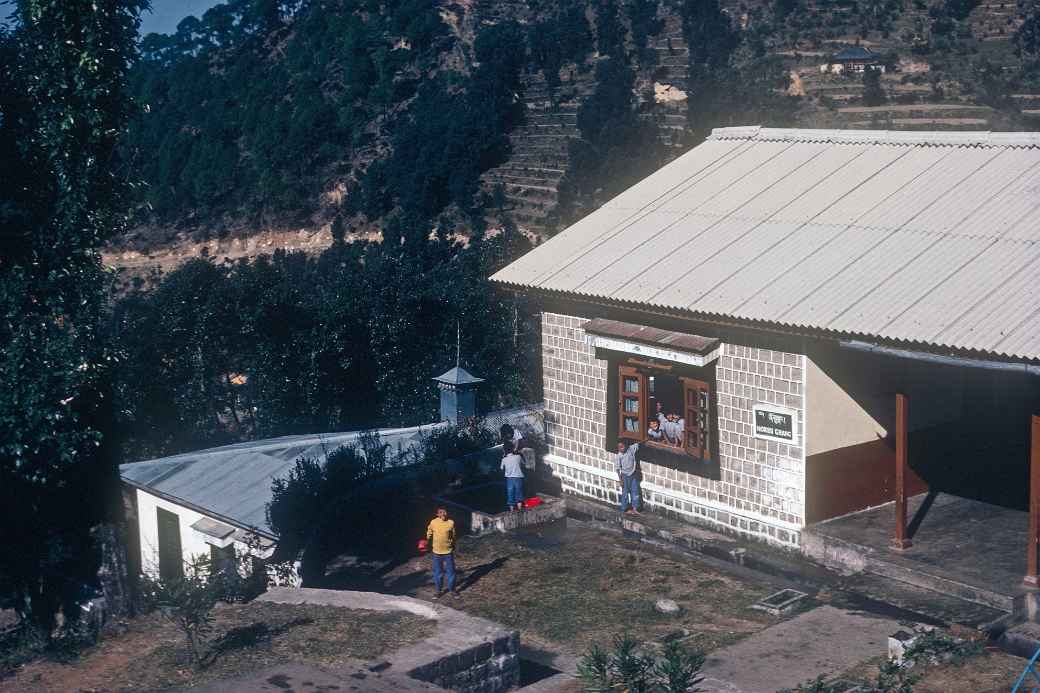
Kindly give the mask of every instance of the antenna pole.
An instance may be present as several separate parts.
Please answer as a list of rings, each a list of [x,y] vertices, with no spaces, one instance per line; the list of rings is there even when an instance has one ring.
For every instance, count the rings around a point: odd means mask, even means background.
[[[460,367],[460,357],[461,335],[461,331],[460,322],[457,321],[457,346],[456,363],[456,367]]]

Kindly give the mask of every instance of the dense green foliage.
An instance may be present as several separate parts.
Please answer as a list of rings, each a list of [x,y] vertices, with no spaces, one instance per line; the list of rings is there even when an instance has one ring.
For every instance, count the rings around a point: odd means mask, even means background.
[[[864,87],[862,97],[863,103],[868,106],[878,106],[882,104],[886,101],[886,97],[880,82],[881,74],[879,70],[871,69],[866,69],[863,73],[862,80]]]
[[[621,22],[620,9],[616,0],[593,0],[592,4],[595,10],[596,24],[596,47],[600,56],[608,56],[618,59],[625,59],[625,29]]]
[[[793,99],[783,95],[788,83],[788,73],[778,57],[766,55],[764,36],[754,30],[741,33],[731,24],[729,16],[723,12],[717,0],[685,0],[680,7],[684,37],[690,47],[689,55],[688,103],[687,118],[689,141],[695,145],[710,133],[711,128],[752,123],[771,126],[784,126],[791,122],[795,105]]]
[[[634,91],[634,73],[620,58],[604,58],[596,65],[596,90],[582,105],[576,118],[582,137],[570,144],[570,169],[560,185],[558,206],[555,212],[555,222],[561,227],[572,223],[646,176],[658,167],[666,154],[658,138],[659,127],[656,119],[641,117]]]
[[[1040,1],[1033,0],[1028,6],[1023,23],[1017,30],[1013,38],[1015,48],[1019,55],[1035,64],[1040,58]]]
[[[433,0],[307,2],[292,12],[285,4],[268,0],[231,0],[207,11],[200,20],[189,16],[172,36],[150,34],[142,42],[142,60],[133,73],[134,94],[149,108],[133,123],[126,145],[141,178],[147,182],[140,198],[161,221],[178,221],[188,217],[213,222],[230,213],[243,213],[253,223],[310,212],[326,179],[371,137],[364,126],[374,117],[415,90],[418,75],[406,77],[399,73],[422,56],[442,51],[451,41]]]
[[[116,306],[115,336],[128,354],[120,373],[119,398],[126,456],[138,459],[209,446],[242,438],[426,423],[437,419],[438,399],[432,378],[454,365],[457,326],[461,326],[463,365],[487,380],[480,402],[487,409],[537,400],[539,385],[528,376],[536,370],[539,325],[525,314],[517,300],[491,290],[485,278],[529,247],[521,235],[509,230],[489,238],[474,238],[464,247],[450,239],[443,225],[431,238],[424,225],[409,227],[397,220],[385,231],[386,242],[365,245],[337,243],[319,257],[284,252],[232,265],[197,259],[168,274],[154,290],[133,292]]]
[[[274,480],[267,512],[269,524],[278,536],[278,555],[284,559],[293,561],[302,555],[301,576],[306,586],[322,585],[328,560],[343,553],[386,556],[409,551],[414,547],[411,543],[429,519],[430,508],[421,499],[444,487],[449,479],[446,461],[460,459],[493,446],[497,434],[481,426],[454,427],[445,425],[423,435],[416,446],[403,450],[390,450],[375,432],[363,432],[356,443],[329,451],[320,459],[305,457],[297,459],[293,470],[285,477]],[[466,465],[466,478],[473,480],[479,477],[474,465]],[[382,511],[391,504],[396,509],[392,515]],[[377,514],[381,521],[373,523],[370,519]]]
[[[486,28],[477,37],[473,50],[477,65],[468,77],[449,71],[423,83],[414,102],[393,126],[391,138],[392,154],[386,159],[375,162],[366,171],[357,210],[377,219],[397,207],[406,215],[431,219],[452,203],[467,211],[472,206],[480,173],[505,160],[509,152],[507,133],[522,117],[520,74],[525,62],[526,38],[519,24],[508,22]]]
[[[565,63],[576,63],[581,64],[594,47],[592,30],[585,15],[585,3],[578,0],[568,0],[557,4],[555,12],[533,24],[528,33],[528,42],[530,57],[534,67],[542,72],[550,89],[555,89],[559,84],[559,72]]]
[[[129,114],[125,88],[142,1],[21,0],[12,29],[0,33],[0,149],[4,167],[0,179],[0,383],[0,500],[5,520],[0,525],[0,591],[13,597],[20,616],[48,638],[60,607],[73,620],[85,585],[94,584],[100,556],[90,531],[96,524],[114,517],[118,503],[118,480],[111,448],[111,398],[107,389],[112,357],[103,340],[102,321],[107,283],[96,251],[105,240],[122,229],[125,191],[115,141]]]
[[[583,654],[577,665],[577,673],[583,689],[588,693],[606,693],[617,690],[629,691],[633,693],[695,693],[703,690],[699,685],[705,678],[700,672],[705,660],[704,654],[696,650],[688,651],[682,644],[671,640],[663,646],[659,657],[645,650],[637,640],[627,633],[614,635],[611,651],[606,651],[596,643]]]
[[[645,68],[651,67],[657,63],[657,53],[650,41],[651,36],[658,34],[664,28],[664,23],[658,16],[659,0],[628,0],[625,5],[625,9],[631,31],[632,42],[640,64]]]

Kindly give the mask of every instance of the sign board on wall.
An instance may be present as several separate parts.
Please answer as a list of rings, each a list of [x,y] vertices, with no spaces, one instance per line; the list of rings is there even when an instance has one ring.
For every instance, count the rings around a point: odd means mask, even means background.
[[[796,411],[789,409],[767,404],[753,404],[754,434],[756,438],[788,443],[795,442]]]

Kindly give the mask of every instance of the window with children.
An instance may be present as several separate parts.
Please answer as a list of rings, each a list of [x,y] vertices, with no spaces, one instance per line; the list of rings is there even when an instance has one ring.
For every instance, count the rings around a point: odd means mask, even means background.
[[[653,359],[633,357],[612,358],[611,370],[616,376],[617,401],[616,436],[607,436],[621,441],[641,443],[644,459],[668,467],[705,476],[715,477],[717,459],[713,389],[714,367],[695,367]]]

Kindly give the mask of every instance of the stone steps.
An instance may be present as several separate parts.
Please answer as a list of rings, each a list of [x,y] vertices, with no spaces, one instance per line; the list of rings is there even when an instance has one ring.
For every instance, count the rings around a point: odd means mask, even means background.
[[[508,188],[548,190],[555,190],[559,182],[562,178],[562,175],[554,178],[546,178],[530,176],[515,175],[499,173],[496,173],[489,176],[487,180],[492,183],[500,183]]]
[[[558,193],[556,186],[552,185],[522,184],[509,183],[505,185],[507,199],[514,199],[528,201],[536,201],[543,202],[556,200]]]
[[[516,158],[511,158],[510,161],[496,168],[495,171],[502,174],[515,175],[533,175],[546,178],[557,178],[565,175],[565,168],[562,166],[551,166],[543,165],[542,160],[532,163],[523,161]]]

